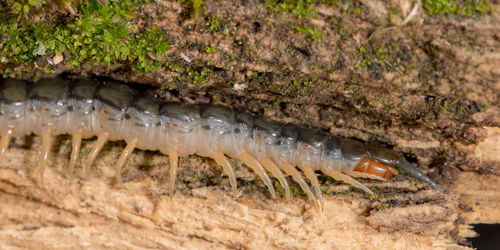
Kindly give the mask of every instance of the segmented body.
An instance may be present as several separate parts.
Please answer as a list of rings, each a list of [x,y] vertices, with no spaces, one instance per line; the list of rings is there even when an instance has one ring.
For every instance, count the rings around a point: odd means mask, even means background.
[[[170,166],[170,189],[173,193],[178,162],[178,157],[196,154],[214,159],[224,170],[234,191],[236,190],[236,178],[226,156],[238,159],[254,170],[265,183],[274,198],[275,192],[269,176],[275,177],[285,189],[287,197],[291,196],[285,176],[290,175],[312,199],[321,199],[321,191],[314,171],[320,171],[334,178],[351,184],[369,193],[373,192],[351,177],[374,178],[384,180],[397,173],[396,166],[439,190],[435,183],[410,165],[402,155],[380,145],[363,143],[328,135],[318,131],[287,124],[278,123],[218,105],[189,105],[181,103],[163,102],[161,99],[120,82],[54,78],[33,83],[25,81],[9,79],[0,81],[0,130],[2,137],[0,144],[0,160],[7,149],[11,136],[23,136],[33,133],[42,136],[42,153],[40,163],[41,179],[45,167],[53,135],[71,134],[73,138],[73,147],[69,167],[72,172],[79,153],[81,139],[97,136],[97,141],[84,168],[88,174],[91,165],[106,140],[125,140],[127,144],[116,164],[117,179],[120,178],[122,166],[134,148],[160,151],[169,156]],[[314,188],[314,193],[305,181],[303,175],[308,178]]]

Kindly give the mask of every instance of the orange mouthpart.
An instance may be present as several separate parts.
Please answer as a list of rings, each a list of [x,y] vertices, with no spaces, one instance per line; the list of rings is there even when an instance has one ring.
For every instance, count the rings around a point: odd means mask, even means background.
[[[358,163],[354,169],[354,171],[375,175],[385,178],[389,178],[393,176],[393,174],[398,174],[398,171],[393,167],[389,165],[384,164],[377,161],[368,159],[367,157],[363,157],[363,159]]]

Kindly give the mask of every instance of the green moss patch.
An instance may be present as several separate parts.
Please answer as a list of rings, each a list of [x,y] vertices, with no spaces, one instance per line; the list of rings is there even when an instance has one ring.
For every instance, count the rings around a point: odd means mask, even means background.
[[[436,14],[457,15],[471,17],[475,17],[483,15],[487,13],[491,12],[490,0],[425,0],[423,4],[424,9],[431,15]]]
[[[107,1],[104,6],[95,0],[82,2],[78,8],[78,16],[54,21],[49,20],[38,24],[23,24],[16,21],[18,17],[7,13],[12,13],[8,6],[2,8],[0,16],[0,32],[2,39],[0,49],[0,61],[6,69],[4,73],[9,73],[9,68],[21,66],[26,72],[36,67],[43,67],[45,71],[50,71],[50,64],[43,66],[43,62],[52,60],[52,64],[57,64],[55,58],[70,67],[79,67],[84,62],[104,64],[122,63],[127,64],[136,72],[143,73],[156,71],[161,64],[156,58],[163,56],[170,47],[164,36],[163,31],[156,27],[152,27],[138,32],[133,32],[130,20],[133,16],[133,9],[143,1],[136,0],[116,1]],[[40,58],[49,60],[39,60]]]

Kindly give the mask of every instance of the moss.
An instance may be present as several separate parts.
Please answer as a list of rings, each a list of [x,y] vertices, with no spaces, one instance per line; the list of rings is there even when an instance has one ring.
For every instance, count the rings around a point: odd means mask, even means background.
[[[211,46],[204,47],[206,48],[204,49],[206,53],[211,54],[216,52],[217,51],[216,47],[215,47],[211,45]]]
[[[133,15],[133,8],[142,1],[128,0],[114,2],[110,1],[103,5],[96,1],[90,1],[85,5],[81,5],[78,10],[79,15],[69,19],[58,20],[58,22],[46,22],[38,24],[20,24],[14,19],[0,13],[0,33],[6,38],[0,50],[1,55],[0,62],[12,67],[23,66],[26,72],[40,65],[34,63],[40,58],[50,59],[55,55],[64,56],[62,63],[66,63],[67,67],[79,67],[84,62],[89,62],[101,64],[128,63],[134,71],[141,73],[156,71],[162,64],[154,58],[161,57],[170,47],[161,30],[154,26],[141,32],[133,33],[128,21]],[[3,9],[1,13],[7,13],[8,9]]]
[[[220,23],[221,25],[220,19],[217,17],[210,16],[206,18],[206,22],[205,22],[207,30],[211,32],[217,32],[221,30]]]
[[[314,27],[304,26],[299,26],[295,25],[292,27],[300,33],[306,35],[307,39],[310,41],[314,41],[321,38],[323,35],[323,33],[319,31]]]
[[[5,5],[9,10],[9,14],[13,16],[19,21],[24,23],[28,23],[33,22],[40,19],[41,16],[47,16],[59,12],[65,13],[76,14],[74,6],[80,5],[78,0],[61,0],[57,1],[43,0],[8,0],[4,1]]]
[[[489,0],[425,0],[423,4],[424,9],[431,15],[438,14],[455,15],[471,17],[477,17],[483,15],[492,11]]]
[[[177,1],[187,7],[188,11],[190,12],[190,16],[193,18],[197,18],[203,15],[204,9],[203,9],[205,2],[205,0],[179,0]]]
[[[210,68],[206,67],[196,67],[187,66],[185,69],[185,73],[186,71],[188,75],[195,84],[198,84],[206,81],[213,72],[214,71]]]
[[[304,0],[287,0],[283,1],[271,0],[266,0],[266,6],[275,12],[280,12],[291,13],[297,17],[301,18],[305,18],[318,17],[315,7],[312,5],[318,1]]]
[[[267,8],[275,12],[280,13],[290,13],[299,18],[314,18],[319,16],[316,10],[316,6],[320,4],[336,5],[338,1],[336,0],[266,0],[266,4]]]

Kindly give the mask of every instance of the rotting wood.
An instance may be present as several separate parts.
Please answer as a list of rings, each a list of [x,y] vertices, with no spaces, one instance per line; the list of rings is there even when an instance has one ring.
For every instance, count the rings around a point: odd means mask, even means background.
[[[500,174],[498,145],[500,73],[498,69],[500,8],[498,1],[492,1],[493,13],[476,19],[444,16],[429,16],[422,12],[408,25],[368,40],[373,30],[390,25],[389,20],[380,17],[389,12],[386,4],[365,4],[369,1],[353,2],[360,14],[321,4],[317,8],[320,17],[308,19],[273,13],[262,2],[246,1],[244,6],[235,5],[233,1],[206,1],[205,16],[198,19],[188,18],[181,5],[174,1],[155,1],[141,6],[134,17],[134,27],[137,31],[152,24],[166,30],[173,47],[159,61],[185,67],[213,69],[215,73],[201,83],[188,82],[187,74],[166,69],[142,76],[130,71],[129,65],[94,65],[84,61],[81,68],[66,68],[68,55],[58,55],[64,59],[49,73],[93,74],[165,87],[174,91],[157,91],[164,98],[192,102],[216,102],[251,111],[273,119],[326,130],[338,135],[393,144],[395,149],[415,158],[420,168],[449,190],[444,195],[434,191],[425,191],[426,185],[401,175],[386,183],[372,181],[366,184],[380,195],[375,201],[346,185],[321,186],[334,195],[327,195],[324,214],[320,214],[311,203],[302,198],[270,200],[260,184],[253,184],[255,175],[244,168],[237,171],[242,197],[230,196],[227,180],[210,161],[193,158],[183,158],[177,193],[171,198],[166,195],[168,165],[166,157],[143,152],[135,153],[126,165],[123,184],[113,184],[113,165],[121,148],[119,143],[108,146],[91,178],[84,179],[78,166],[75,178],[65,173],[70,143],[64,139],[55,148],[44,186],[26,176],[29,166],[36,166],[39,137],[27,141],[17,139],[0,168],[0,244],[13,247],[138,248],[235,248],[239,247],[328,248],[373,247],[388,248],[455,248],[457,241],[474,234],[469,223],[498,223],[498,211]],[[207,30],[205,20],[209,17],[220,17],[222,27],[236,27],[235,34],[230,36]],[[323,37],[313,43],[292,27],[310,25],[323,33]],[[45,75],[43,68],[48,58],[40,57],[36,74]],[[27,77],[21,68],[15,67],[9,77]],[[404,13],[403,5],[412,6],[409,1],[390,1]],[[216,46],[216,53],[206,53],[205,46]],[[379,48],[386,50],[381,57],[373,58]],[[90,150],[88,142],[80,157]],[[8,66],[2,63],[0,69],[3,74]],[[182,81],[168,81],[180,76]]]

